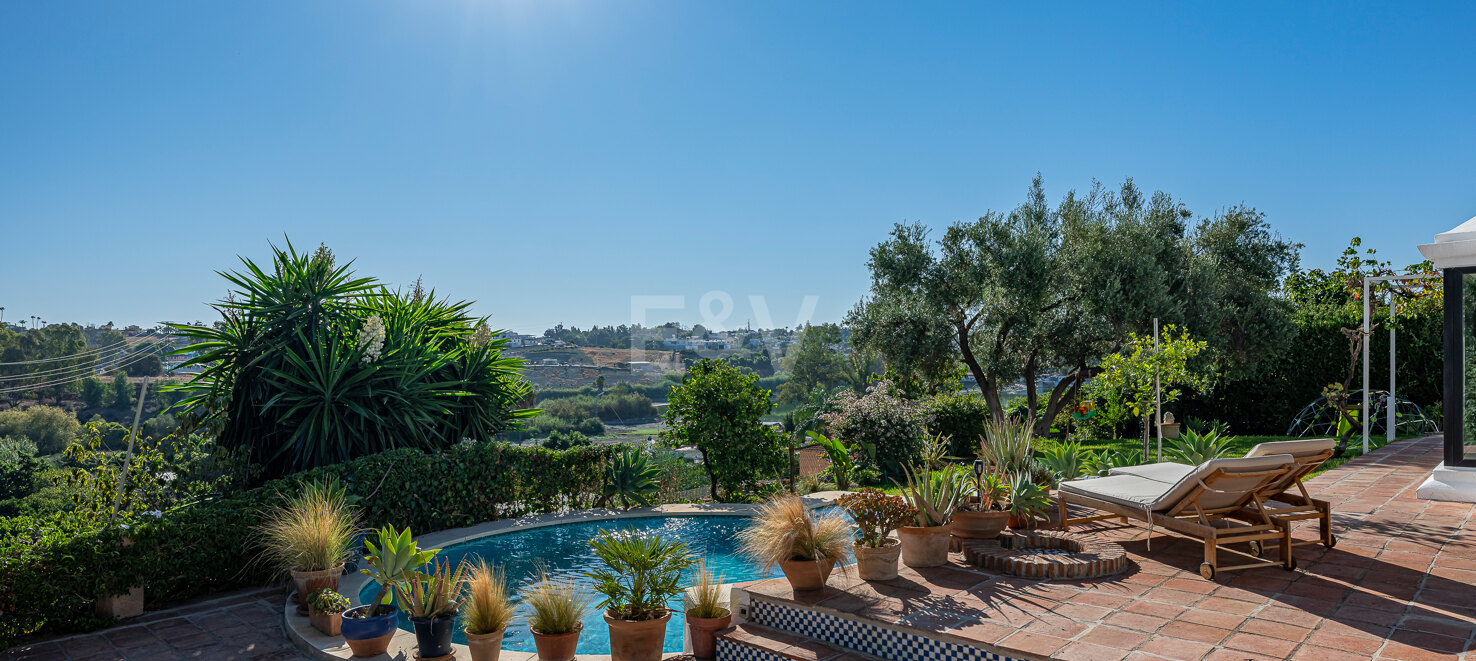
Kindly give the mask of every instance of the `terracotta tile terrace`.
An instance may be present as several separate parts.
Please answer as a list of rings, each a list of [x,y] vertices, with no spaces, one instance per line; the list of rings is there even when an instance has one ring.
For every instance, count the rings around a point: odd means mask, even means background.
[[[1294,548],[1299,569],[1259,568],[1225,574],[1210,582],[1199,575],[1203,543],[1155,531],[1149,552],[1146,528],[1109,520],[1072,528],[1074,532],[1116,541],[1126,549],[1133,564],[1126,572],[1108,578],[1073,581],[1040,581],[996,574],[973,568],[957,553],[948,566],[917,570],[904,567],[898,580],[870,584],[837,572],[822,592],[793,594],[783,577],[745,585],[751,594],[850,615],[922,633],[926,637],[970,644],[1015,659],[1318,659],[1457,659],[1472,649],[1476,623],[1476,533],[1470,530],[1474,505],[1417,500],[1414,491],[1441,459],[1441,439],[1434,437],[1391,444],[1307,481],[1310,492],[1332,503],[1337,546],[1306,545]],[[764,646],[795,658],[824,657],[779,641]],[[1314,521],[1299,529],[1298,539],[1316,539]],[[762,638],[763,631],[739,629],[732,636]]]

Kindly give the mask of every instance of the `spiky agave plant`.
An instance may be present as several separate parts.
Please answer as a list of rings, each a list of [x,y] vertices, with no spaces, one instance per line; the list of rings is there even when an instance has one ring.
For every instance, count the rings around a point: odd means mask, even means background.
[[[1234,436],[1222,435],[1217,429],[1211,429],[1203,434],[1191,429],[1185,429],[1177,439],[1170,439],[1163,451],[1171,459],[1185,464],[1198,465],[1214,459],[1222,458],[1230,454],[1235,440]]]
[[[429,572],[418,571],[409,572],[400,580],[393,584],[396,600],[402,609],[412,617],[427,619],[453,617],[459,610],[463,600],[459,593],[466,573],[466,563],[460,563],[453,569],[449,562],[436,561]]]
[[[627,509],[636,506],[651,506],[659,494],[660,486],[655,480],[660,477],[662,471],[659,467],[651,466],[645,452],[635,447],[627,447],[611,457],[608,467],[609,472],[598,507],[605,507],[608,503],[617,501]]]
[[[850,526],[843,517],[835,514],[814,514],[797,495],[781,495],[761,506],[749,526],[738,534],[742,552],[755,561],[766,571],[784,561],[799,560],[820,562],[829,560],[842,561],[851,542],[852,534]]]
[[[916,509],[915,520],[917,527],[933,527],[947,525],[967,494],[967,482],[961,470],[951,468],[930,472],[904,466],[905,485],[894,481],[903,492],[903,496]]]

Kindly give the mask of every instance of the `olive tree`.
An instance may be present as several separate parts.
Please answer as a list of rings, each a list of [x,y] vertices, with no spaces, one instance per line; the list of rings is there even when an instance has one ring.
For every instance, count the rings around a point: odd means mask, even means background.
[[[1097,184],[1083,196],[1071,191],[1052,207],[1037,174],[1023,203],[1008,213],[991,211],[974,221],[953,223],[935,243],[922,224],[897,224],[888,239],[870,250],[871,292],[846,319],[869,348],[877,350],[891,365],[915,367],[946,355],[938,338],[947,335],[997,420],[1003,415],[1001,389],[1023,378],[1030,416],[1044,408],[1035,430],[1042,433],[1096,371],[1099,359],[1122,348],[1134,332],[1146,332],[1154,318],[1184,326],[1206,341],[1216,371],[1252,372],[1284,343],[1293,331],[1285,302],[1272,295],[1284,275],[1295,267],[1299,246],[1272,233],[1259,211],[1237,206],[1193,224],[1189,209],[1162,191],[1147,197],[1129,178],[1116,192]],[[1038,393],[1037,380],[1047,370],[1062,370],[1066,375],[1047,393]]]

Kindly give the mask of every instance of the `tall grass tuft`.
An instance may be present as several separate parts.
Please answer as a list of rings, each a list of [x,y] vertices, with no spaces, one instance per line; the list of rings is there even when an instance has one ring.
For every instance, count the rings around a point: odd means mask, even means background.
[[[721,590],[724,578],[720,575],[714,575],[705,558],[700,560],[697,569],[697,582],[691,590],[691,595],[693,607],[687,611],[689,616],[699,618],[715,618],[727,616],[730,612],[728,608],[723,605]]]
[[[269,509],[256,531],[263,548],[260,559],[284,575],[292,571],[320,571],[334,568],[348,560],[357,530],[357,516],[347,503],[347,496],[342,486],[334,479],[305,483],[300,494],[288,497],[283,503]]]
[[[815,516],[797,495],[782,495],[762,505],[750,526],[738,534],[742,551],[767,571],[782,561],[797,560],[817,561],[826,560],[843,561],[852,538],[851,526],[843,517],[833,514]]]
[[[475,563],[471,563],[464,585],[464,604],[462,609],[463,627],[468,634],[489,634],[504,629],[512,619],[513,607],[509,602],[505,575],[480,558]]]
[[[527,604],[531,611],[528,621],[530,627],[534,632],[547,635],[569,633],[582,628],[582,620],[589,612],[593,597],[580,591],[572,579],[550,577],[544,568],[540,568],[538,581],[522,590],[522,600]]]

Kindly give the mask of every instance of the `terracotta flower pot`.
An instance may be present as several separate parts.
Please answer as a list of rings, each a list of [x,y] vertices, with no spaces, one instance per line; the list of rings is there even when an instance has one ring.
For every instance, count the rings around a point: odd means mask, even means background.
[[[308,607],[308,599],[313,593],[326,588],[336,591],[345,566],[341,565],[325,570],[300,572],[293,569],[291,574],[299,608],[299,614],[305,613]]]
[[[471,661],[499,661],[502,644],[505,632],[505,628],[490,633],[478,634],[466,632],[467,643],[470,650]]]
[[[1019,530],[1032,530],[1038,527],[1037,516],[1033,515],[1011,515],[1009,518],[1009,528]]]
[[[608,610],[603,616],[609,628],[611,661],[661,661],[666,626],[672,617],[668,611],[663,617],[650,620],[627,620],[612,618]]]
[[[1006,511],[959,511],[954,514],[951,524],[951,535],[956,538],[967,539],[991,539],[997,537],[1008,526],[1010,519],[1010,514]]]
[[[901,541],[901,559],[903,564],[912,568],[941,566],[947,563],[948,559],[951,525],[923,527],[906,526],[898,528],[899,537]]]
[[[810,591],[822,589],[836,564],[835,559],[818,560],[786,560],[779,563],[782,571],[794,591]]]
[[[317,630],[327,636],[337,636],[341,635],[342,613],[323,613],[312,611],[309,616],[311,625]]]
[[[373,606],[361,606],[345,611],[341,624],[341,635],[345,638],[355,657],[371,657],[385,654],[397,628],[398,622],[398,611],[392,610],[384,614],[358,617],[354,615],[367,612]]]
[[[902,547],[899,540],[888,538],[880,548],[867,547],[857,544],[852,546],[856,558],[859,577],[863,580],[876,581],[893,579],[898,577],[898,562]]]
[[[579,636],[582,631],[582,623],[574,631],[558,634],[543,634],[536,631],[532,631],[539,661],[572,661],[575,657]]]
[[[689,609],[686,615],[686,622],[690,633],[693,656],[699,659],[710,659],[715,658],[715,637],[717,631],[727,628],[731,623],[732,617],[731,612],[721,617],[702,618],[694,617]]]

